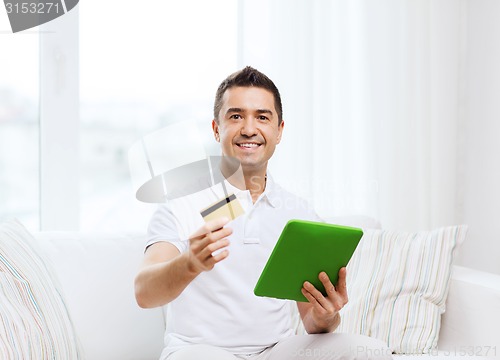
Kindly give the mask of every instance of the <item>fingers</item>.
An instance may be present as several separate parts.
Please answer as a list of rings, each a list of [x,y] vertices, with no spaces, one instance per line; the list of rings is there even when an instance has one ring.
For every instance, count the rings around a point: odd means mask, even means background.
[[[232,234],[232,228],[223,228],[206,234],[202,237],[191,238],[190,241],[191,250],[196,253],[199,253],[206,250],[206,256],[219,249],[220,241],[224,239]],[[227,246],[227,244],[223,246]]]
[[[214,220],[207,222],[190,237],[190,248],[189,253],[190,263],[199,271],[204,271],[211,270],[215,264],[224,259],[228,256],[229,252],[227,249],[223,250],[225,248],[229,245],[229,241],[227,238],[232,232],[232,228],[223,228],[229,222],[229,218],[219,218]]]
[[[232,233],[232,229],[223,227],[230,221],[227,217],[222,217],[207,222],[190,237],[190,242],[194,249],[192,250],[201,250],[205,248],[210,244],[230,235]]]
[[[222,251],[216,255],[215,254],[212,258],[214,263],[214,265],[219,262],[226,258],[229,254],[229,252],[228,250],[224,250]]]
[[[345,300],[344,306],[348,301],[348,297],[346,281],[347,276],[347,272],[345,267],[342,267],[339,272],[339,276],[336,288],[337,293]]]
[[[318,277],[322,283],[326,291],[328,297],[329,296],[334,296],[336,292],[335,286],[332,284],[328,276],[325,272],[321,272]]]
[[[327,311],[334,311],[336,312],[343,308],[347,303],[348,299],[347,295],[346,276],[346,268],[344,267],[339,270],[339,277],[336,287],[332,284],[328,276],[325,272],[321,272],[318,277],[324,287],[326,292],[326,297],[310,283],[306,281],[303,286],[302,292],[307,299],[312,305],[317,304]]]
[[[318,298],[321,296],[319,295],[324,296],[314,287],[315,286],[308,281],[306,281],[302,287],[302,293],[311,304],[316,305],[323,306],[319,303]]]
[[[314,287],[314,285],[307,281],[303,284],[302,292],[309,302],[313,304],[317,304],[323,308],[328,311],[331,310],[331,306],[328,299],[318,290]]]
[[[347,272],[345,267],[343,267],[339,270],[337,284],[334,286],[331,282],[328,276],[324,271],[319,274],[319,278],[323,285],[327,293],[327,296],[335,296],[337,295],[341,297],[346,299],[347,303],[347,295],[346,276]]]
[[[224,248],[228,246],[229,246],[229,241],[227,238],[223,238],[223,239],[211,241],[208,242],[205,247],[201,248],[199,252],[199,258],[203,260],[205,260],[210,258],[215,255],[213,254]],[[205,241],[202,242],[205,243]]]
[[[194,233],[190,236],[190,239],[203,238],[205,235],[215,231],[224,227],[230,220],[230,219],[226,217],[222,217],[207,222],[200,228]]]

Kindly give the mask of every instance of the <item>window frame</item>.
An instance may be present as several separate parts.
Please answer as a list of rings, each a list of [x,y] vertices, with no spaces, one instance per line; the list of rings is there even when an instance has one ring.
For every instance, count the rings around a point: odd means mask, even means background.
[[[79,47],[79,15],[78,6],[63,16],[40,26],[40,99],[39,110],[40,132],[40,184],[40,205],[39,209],[40,223],[40,230],[79,230],[79,213],[80,209],[79,188]]]

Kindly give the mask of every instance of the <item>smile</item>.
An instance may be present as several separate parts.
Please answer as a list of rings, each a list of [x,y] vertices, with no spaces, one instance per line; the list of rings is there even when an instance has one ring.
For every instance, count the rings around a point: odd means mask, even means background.
[[[256,148],[260,146],[262,144],[252,143],[240,143],[235,145],[239,146],[237,147],[244,148]]]

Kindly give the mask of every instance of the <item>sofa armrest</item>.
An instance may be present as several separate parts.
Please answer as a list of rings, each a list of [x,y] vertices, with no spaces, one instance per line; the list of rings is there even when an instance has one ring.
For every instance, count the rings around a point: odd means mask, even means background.
[[[494,274],[459,266],[454,266],[446,308],[442,321],[439,343],[439,350],[465,351],[465,347],[476,355],[491,357],[500,355],[500,275]]]

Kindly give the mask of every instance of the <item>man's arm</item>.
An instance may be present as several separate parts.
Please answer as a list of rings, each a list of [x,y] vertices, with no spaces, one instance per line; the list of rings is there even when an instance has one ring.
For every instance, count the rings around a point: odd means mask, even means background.
[[[309,334],[331,332],[335,330],[340,323],[340,316],[339,311],[347,304],[348,300],[346,284],[346,269],[344,266],[339,272],[339,277],[336,287],[331,282],[325,272],[319,273],[319,278],[325,288],[327,293],[326,297],[310,283],[306,281],[303,286],[302,292],[309,302],[297,302],[298,309],[302,319],[305,329]]]
[[[164,305],[175,299],[201,272],[211,270],[216,264],[228,256],[228,249],[223,250],[214,256],[213,253],[228,246],[230,241],[226,238],[232,233],[232,229],[223,227],[228,221],[227,217],[208,222],[190,237],[189,250],[181,254],[173,244],[165,242],[159,242],[152,245],[147,248],[141,267],[135,281],[135,294],[138,305],[144,308],[150,308]]]

